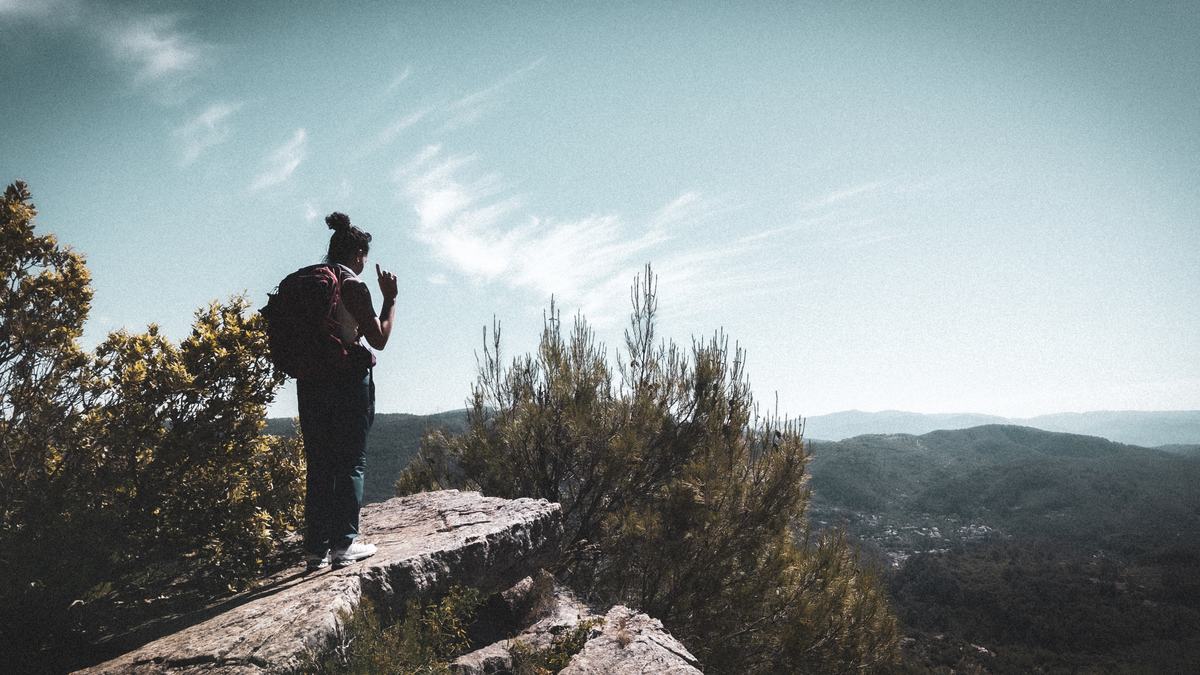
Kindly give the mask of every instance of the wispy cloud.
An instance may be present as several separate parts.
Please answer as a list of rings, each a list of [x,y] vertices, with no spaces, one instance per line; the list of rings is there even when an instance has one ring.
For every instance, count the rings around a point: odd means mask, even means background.
[[[544,61],[544,56],[506,75],[484,88],[458,99],[450,104],[450,109],[458,109],[474,107],[486,102],[511,83],[536,68]]]
[[[491,84],[481,89],[457,99],[448,104],[445,109],[448,118],[443,127],[443,131],[451,131],[471,124],[477,121],[492,108],[499,93],[511,84],[535,69],[544,61],[544,57],[536,60],[527,65],[500,78]]]
[[[228,141],[231,136],[229,118],[241,107],[240,103],[217,102],[210,105],[197,115],[186,122],[175,130],[174,135],[183,143],[183,164],[188,165],[195,161],[205,152],[215,146]]]
[[[891,226],[879,217],[840,217],[836,214],[830,213],[817,218],[801,219],[790,224],[744,235],[734,240],[737,245],[754,245],[766,247],[778,247],[784,237],[798,238],[801,244],[811,251],[815,247],[828,251],[844,252],[849,249],[866,247],[902,238],[911,234]]]
[[[439,146],[428,146],[397,170],[395,176],[401,197],[410,205],[418,220],[413,234],[448,271],[478,282],[500,283],[512,288],[528,290],[543,298],[554,295],[581,308],[598,325],[621,319],[626,308],[628,283],[648,259],[679,279],[708,276],[731,256],[745,255],[747,247],[725,244],[666,251],[663,245],[671,240],[667,226],[695,217],[704,199],[699,193],[685,193],[643,218],[632,220],[610,213],[571,218],[547,218],[529,213],[521,196],[512,194],[497,175],[480,172],[478,158],[472,155],[446,155]],[[680,295],[687,293],[686,287],[678,289]]]
[[[195,38],[178,29],[178,17],[166,15],[144,15],[109,19],[99,24],[104,38],[117,61],[132,67],[136,83],[154,82],[159,83],[176,80],[195,71],[202,61],[202,54],[206,47]]]
[[[386,88],[385,93],[391,93],[405,81],[410,77],[412,71],[410,66],[405,66],[403,70],[396,75],[390,82]]]
[[[738,243],[750,243],[775,239],[784,235],[795,233],[809,233],[854,228],[868,223],[864,219],[856,217],[852,218],[840,213],[832,211],[828,211],[819,214],[801,217],[788,224],[746,234],[737,239]]]
[[[853,198],[865,196],[877,192],[888,184],[888,181],[875,181],[844,188],[836,189],[817,198],[803,202],[800,206],[802,210],[812,210],[830,207]]]
[[[179,85],[205,65],[212,46],[181,27],[182,20],[179,15],[137,11],[109,3],[74,0],[0,0],[0,19],[12,21],[31,21],[41,25],[75,33],[86,43],[90,43],[110,57],[115,65],[127,71],[135,85],[153,86],[161,93],[174,93]]]
[[[44,21],[52,20],[59,23],[76,20],[82,7],[77,0],[0,0],[0,18],[17,19],[30,19]]]
[[[783,237],[797,237],[806,247],[840,251],[871,246],[902,238],[911,234],[889,224],[889,215],[922,189],[915,187],[918,183],[902,183],[891,179],[873,181],[833,190],[818,197],[801,202],[798,206],[798,216],[792,223],[742,235],[736,240],[739,244],[778,245]]]
[[[305,129],[299,128],[293,134],[290,140],[274,150],[264,161],[265,168],[256,176],[249,189],[254,192],[286,182],[306,157],[307,147],[307,133]]]
[[[674,316],[703,315],[714,307],[728,306],[730,298],[740,305],[752,298],[765,296],[782,299],[814,282],[796,274],[795,267],[765,264],[763,259],[768,249],[760,245],[735,241],[721,246],[673,252],[654,260],[654,269],[661,288],[668,291],[669,302],[665,302],[663,308],[665,314]],[[628,307],[620,284],[614,284],[606,299],[614,312]],[[627,273],[624,288],[632,277],[632,273]]]
[[[485,175],[468,180],[461,177],[462,170],[476,163],[474,156],[442,156],[439,146],[428,146],[398,171],[396,176],[419,221],[416,237],[430,245],[437,258],[457,271],[468,276],[490,280],[510,271],[511,262],[507,253],[514,244],[514,233],[501,231],[500,226],[521,204],[519,196],[499,197],[500,187],[498,177]]]
[[[140,12],[104,2],[85,2],[78,0],[0,0],[0,19],[29,20],[58,29],[73,31],[108,54],[118,66],[128,69],[135,84],[154,84],[158,86],[173,86],[203,66],[212,46],[180,27],[181,17],[174,14]]]
[[[310,223],[316,221],[319,217],[319,213],[315,207],[311,202],[304,202],[304,212],[303,216],[306,222]]]
[[[359,159],[384,148],[392,144],[401,133],[418,123],[430,113],[429,109],[422,109],[400,116],[378,132],[375,136],[365,143],[354,155]]]
[[[680,222],[693,221],[703,217],[715,207],[698,192],[690,191],[682,194],[658,210],[649,220],[652,227],[661,229]]]

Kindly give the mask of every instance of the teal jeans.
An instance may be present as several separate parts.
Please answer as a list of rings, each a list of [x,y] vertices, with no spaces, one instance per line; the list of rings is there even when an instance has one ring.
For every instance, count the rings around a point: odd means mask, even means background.
[[[307,473],[306,484],[304,546],[306,552],[321,555],[327,550],[348,547],[359,534],[359,513],[362,506],[367,436],[373,422],[375,393],[372,375],[369,369],[363,376],[357,374],[310,380],[298,380],[297,386],[300,423],[305,449]]]

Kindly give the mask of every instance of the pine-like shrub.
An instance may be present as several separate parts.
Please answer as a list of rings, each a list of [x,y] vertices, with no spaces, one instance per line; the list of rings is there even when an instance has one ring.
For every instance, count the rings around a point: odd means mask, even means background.
[[[539,497],[561,503],[566,532],[557,572],[575,589],[596,602],[629,604],[656,617],[701,659],[707,673],[835,672],[867,669],[892,663],[897,647],[896,623],[876,574],[862,566],[843,536],[811,534],[804,516],[809,494],[805,486],[806,448],[800,424],[758,411],[744,370],[745,354],[720,333],[684,349],[655,335],[656,285],[650,268],[634,284],[631,322],[614,368],[582,315],[567,335],[552,302],[537,352],[502,363],[498,326],[485,348],[468,407],[469,429],[461,436],[435,432],[423,439],[421,453],[396,483],[401,495],[429,488],[464,487],[503,497]]]

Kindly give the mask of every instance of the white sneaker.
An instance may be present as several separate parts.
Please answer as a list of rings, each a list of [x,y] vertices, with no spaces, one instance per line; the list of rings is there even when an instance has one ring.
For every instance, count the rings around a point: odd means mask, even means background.
[[[330,565],[331,559],[329,551],[327,551],[322,554],[310,553],[306,553],[305,558],[306,570],[310,572],[322,569]]]
[[[336,568],[345,566],[352,563],[369,557],[375,554],[377,550],[376,545],[355,541],[348,548],[342,549],[335,549],[331,555],[331,559],[332,565]]]

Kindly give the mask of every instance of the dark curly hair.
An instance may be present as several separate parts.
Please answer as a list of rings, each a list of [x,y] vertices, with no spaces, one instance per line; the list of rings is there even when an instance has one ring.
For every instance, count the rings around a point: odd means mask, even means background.
[[[352,225],[350,219],[345,213],[333,212],[325,218],[326,225],[334,231],[330,239],[326,262],[333,263],[349,263],[359,251],[368,254],[372,235]]]

